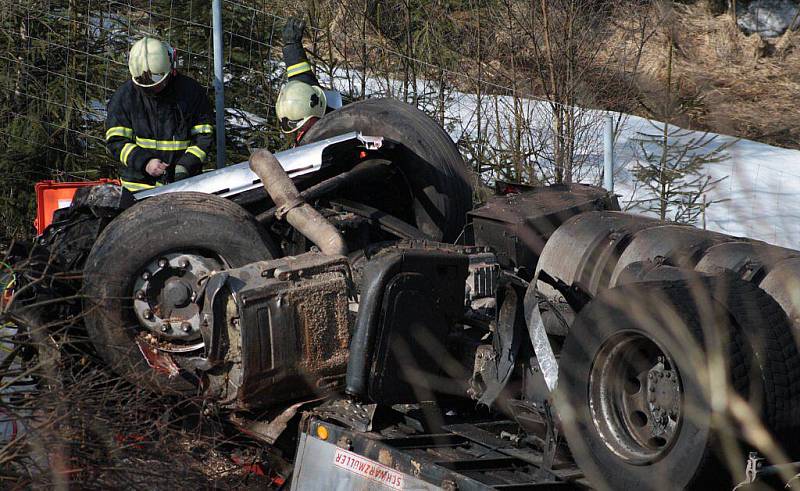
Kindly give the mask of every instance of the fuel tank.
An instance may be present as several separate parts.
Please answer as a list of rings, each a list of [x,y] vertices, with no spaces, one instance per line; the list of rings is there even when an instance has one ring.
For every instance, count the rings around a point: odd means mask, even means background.
[[[796,329],[800,329],[800,251],[776,246],[742,237],[736,237],[637,215],[613,211],[589,211],[575,215],[566,221],[553,232],[542,249],[536,268],[537,289],[545,299],[563,305],[566,301],[559,292],[539,279],[541,270],[570,287],[577,287],[593,297],[605,289],[637,280],[645,271],[660,266],[670,266],[676,271],[690,270],[709,275],[732,274],[761,288],[779,303],[791,320]]]
[[[579,184],[540,187],[526,192],[495,196],[468,214],[467,243],[490,247],[496,252],[498,261],[504,268],[515,270],[518,275],[527,280],[532,279],[540,255],[554,232],[572,217],[594,210],[619,210],[619,206],[614,195],[601,188]]]

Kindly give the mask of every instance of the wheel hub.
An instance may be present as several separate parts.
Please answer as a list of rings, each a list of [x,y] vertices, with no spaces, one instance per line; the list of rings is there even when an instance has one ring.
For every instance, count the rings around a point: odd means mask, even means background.
[[[171,253],[155,259],[145,265],[134,285],[133,293],[135,314],[140,324],[160,341],[189,343],[195,341],[202,343],[200,332],[200,312],[201,280],[212,272],[222,267],[216,260],[193,254]],[[166,351],[180,351],[193,347],[184,345],[176,347],[158,345],[159,349]]]
[[[186,307],[191,301],[191,295],[194,293],[191,287],[187,282],[185,277],[171,277],[166,281],[162,295],[162,304],[173,309]]]
[[[648,372],[648,397],[647,406],[653,423],[652,436],[656,437],[668,434],[676,422],[680,409],[681,395],[677,372],[664,368],[663,359]]]
[[[590,373],[589,384],[590,407],[593,423],[604,442],[613,452],[632,464],[642,465],[661,458],[669,449],[677,437],[682,415],[682,390],[680,375],[672,361],[654,341],[638,333],[623,333],[607,341],[597,353]]]

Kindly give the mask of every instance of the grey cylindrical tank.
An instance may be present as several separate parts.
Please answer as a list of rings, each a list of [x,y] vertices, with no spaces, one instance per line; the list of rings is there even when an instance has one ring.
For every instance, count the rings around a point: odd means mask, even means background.
[[[592,296],[603,290],[640,277],[654,266],[664,264],[714,275],[726,271],[759,286],[770,295],[782,306],[796,328],[800,330],[800,251],[770,245],[763,242],[725,235],[684,225],[672,224],[642,216],[610,211],[599,211],[579,214],[558,227],[544,246],[537,266],[536,275],[542,270],[569,285],[578,285]],[[552,287],[539,281],[537,287],[540,293],[552,300],[562,300]]]
[[[611,211],[587,212],[573,217],[557,229],[546,243],[537,266],[537,273],[542,270],[570,285],[579,284],[591,294],[596,294],[598,290],[607,287],[609,279],[620,253],[636,232],[651,227],[663,225],[661,221],[643,216]],[[539,282],[537,286],[540,292],[548,298],[558,298],[557,294],[549,285]]]
[[[758,285],[771,270],[781,261],[788,258],[800,256],[800,252],[772,245],[762,242],[742,239],[738,241],[719,244],[708,249],[703,257],[696,266],[697,271],[710,274],[717,274],[722,271],[728,271],[746,280]]]
[[[671,265],[689,269],[693,269],[707,249],[719,243],[736,240],[735,238],[721,234],[684,225],[672,224],[666,224],[656,227],[644,229],[636,234],[622,253],[612,275],[609,286],[615,286],[624,282],[626,269],[633,267],[642,262],[652,262],[662,259]]]

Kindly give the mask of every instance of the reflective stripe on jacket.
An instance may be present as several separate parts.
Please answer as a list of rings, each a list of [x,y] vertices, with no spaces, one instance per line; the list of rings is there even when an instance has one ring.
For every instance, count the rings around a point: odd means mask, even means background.
[[[157,94],[147,93],[129,80],[118,89],[109,102],[105,136],[107,148],[120,166],[120,176],[126,188],[135,191],[174,181],[176,165],[180,165],[186,168],[190,176],[199,174],[211,148],[213,140],[213,114],[204,88],[191,78],[180,74],[174,74],[165,89]],[[154,158],[160,159],[169,165],[165,174],[158,179],[145,173],[146,162]]]

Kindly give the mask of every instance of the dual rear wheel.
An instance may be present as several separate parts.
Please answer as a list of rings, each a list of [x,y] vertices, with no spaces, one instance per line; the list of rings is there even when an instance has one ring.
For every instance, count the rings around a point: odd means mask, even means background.
[[[777,450],[779,455],[796,441],[798,402],[800,398],[800,360],[789,323],[781,308],[762,290],[736,279],[722,278],[713,280],[652,282],[618,287],[602,293],[581,311],[569,332],[559,359],[559,383],[556,395],[557,409],[573,456],[593,486],[602,489],[724,489],[743,480],[749,450],[755,449],[764,455]],[[752,438],[769,433],[772,442]]]

